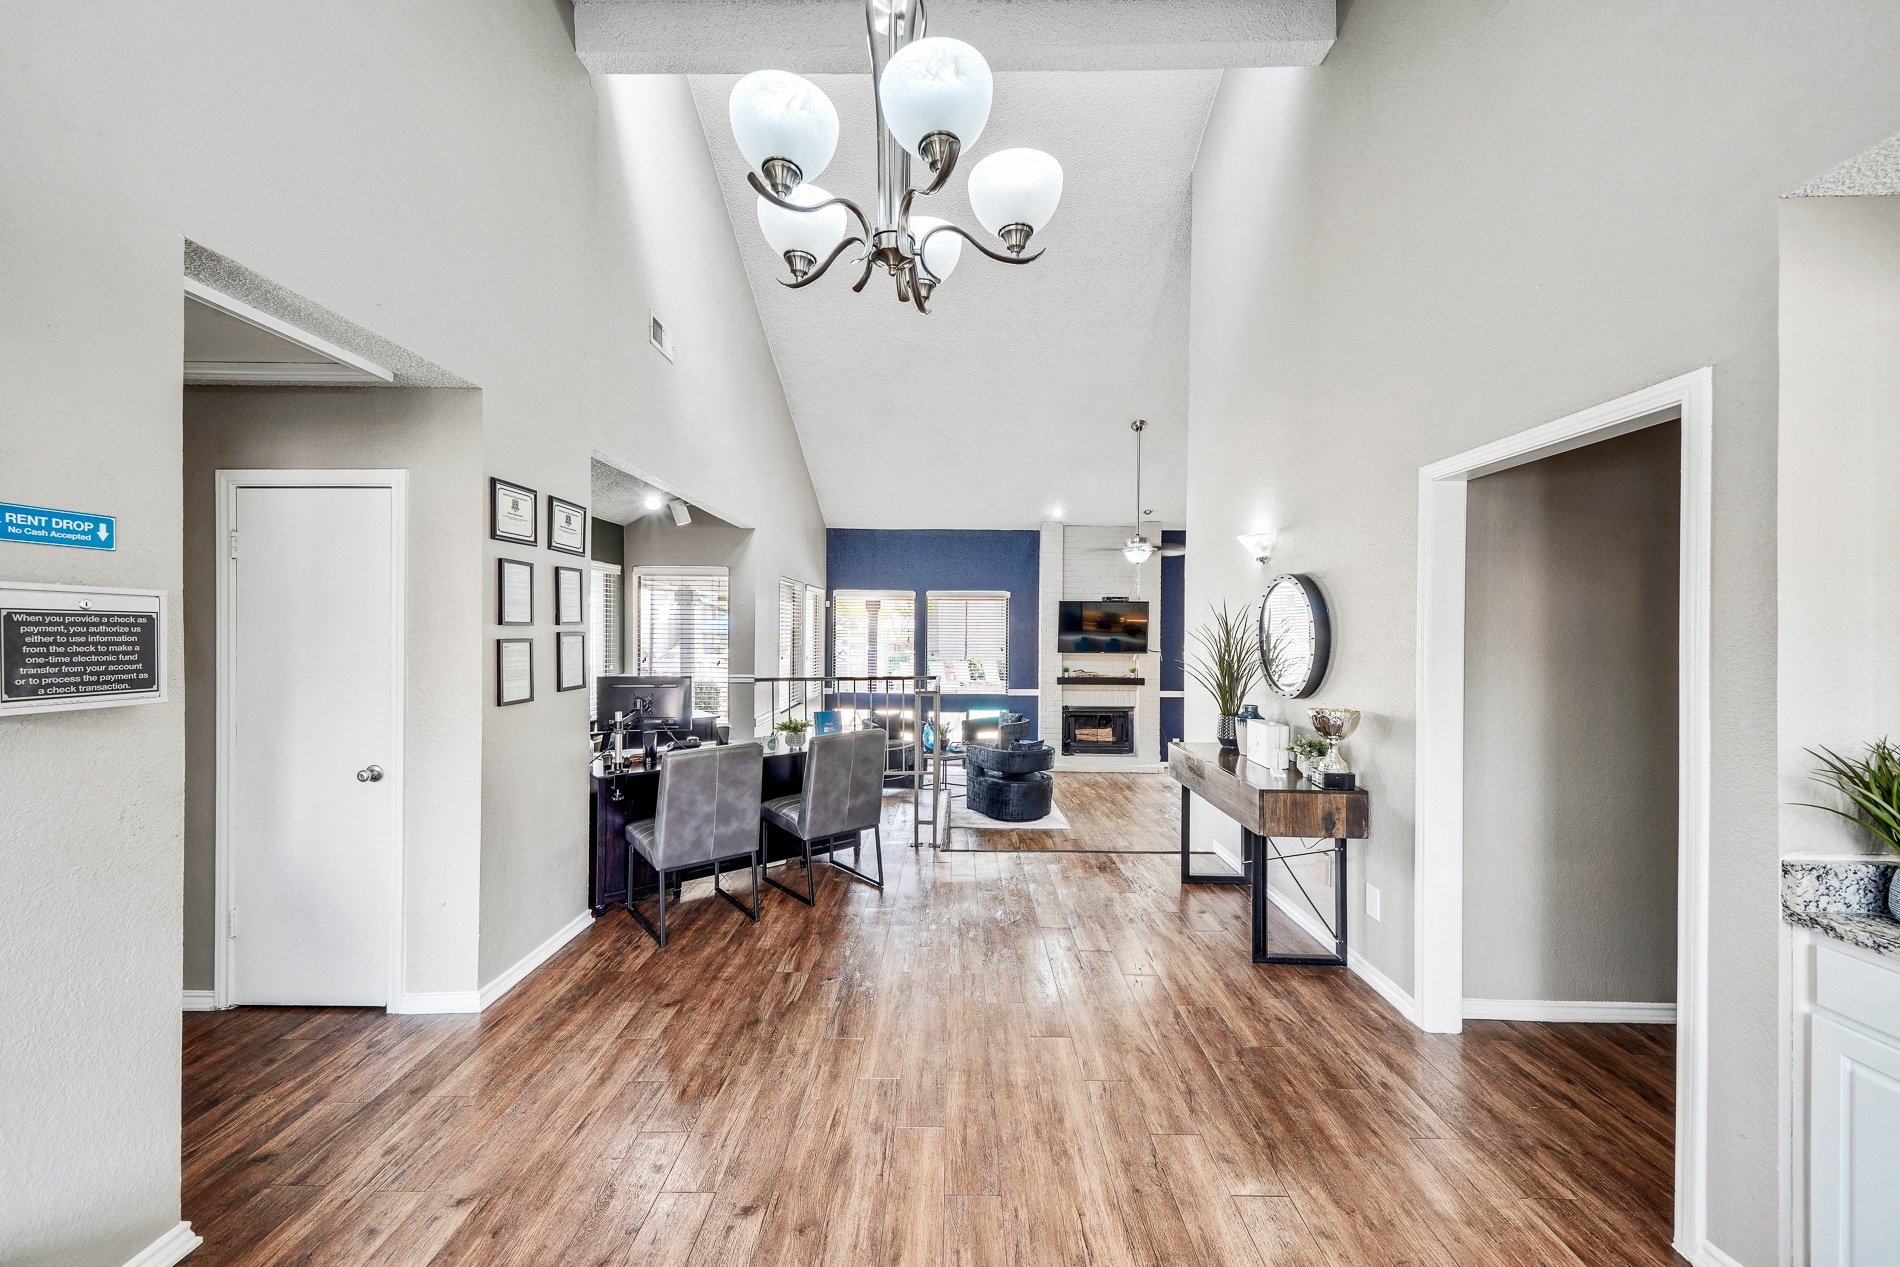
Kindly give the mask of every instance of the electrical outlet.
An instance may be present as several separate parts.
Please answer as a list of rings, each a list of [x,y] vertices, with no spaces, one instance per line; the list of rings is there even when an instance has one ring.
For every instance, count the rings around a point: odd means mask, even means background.
[[[1365,889],[1365,896],[1366,912],[1369,918],[1376,920],[1381,919],[1381,895],[1378,889],[1368,884]]]

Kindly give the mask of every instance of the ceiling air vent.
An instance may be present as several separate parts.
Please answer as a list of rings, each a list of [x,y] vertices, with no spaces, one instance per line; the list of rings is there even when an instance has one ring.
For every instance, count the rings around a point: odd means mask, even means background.
[[[675,352],[671,334],[658,317],[650,314],[649,325],[649,339],[653,346],[658,350],[670,361],[674,360]]]

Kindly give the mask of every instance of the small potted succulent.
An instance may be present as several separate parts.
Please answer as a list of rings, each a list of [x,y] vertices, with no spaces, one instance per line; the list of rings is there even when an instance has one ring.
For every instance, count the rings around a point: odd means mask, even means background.
[[[1809,777],[1845,797],[1852,809],[1809,803],[1809,807],[1820,809],[1858,824],[1889,849],[1900,853],[1900,751],[1885,737],[1867,744],[1864,757],[1847,759],[1827,748],[1810,749],[1808,753],[1823,764]],[[1900,867],[1895,867],[1889,878],[1887,904],[1895,918],[1900,920]]]
[[[807,733],[812,727],[811,721],[801,718],[788,718],[777,723],[775,729],[785,735],[788,748],[794,751],[801,750],[806,741]]]
[[[1210,607],[1212,618],[1192,633],[1201,651],[1184,658],[1183,669],[1213,697],[1219,714],[1218,740],[1223,747],[1236,748],[1238,719],[1247,695],[1261,682],[1262,665],[1257,647],[1248,637],[1247,612],[1231,612],[1224,602],[1218,609]]]
[[[1288,745],[1288,749],[1302,775],[1310,782],[1316,781],[1314,768],[1317,762],[1327,754],[1329,746],[1325,740],[1316,735],[1302,735],[1292,740]]]

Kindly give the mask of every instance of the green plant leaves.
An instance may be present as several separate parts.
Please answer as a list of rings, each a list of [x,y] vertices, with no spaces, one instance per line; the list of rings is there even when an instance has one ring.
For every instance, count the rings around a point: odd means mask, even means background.
[[[1854,807],[1853,813],[1833,806],[1808,803],[1803,804],[1857,823],[1894,851],[1900,851],[1900,751],[1885,737],[1866,745],[1866,755],[1859,759],[1845,758],[1825,747],[1807,750],[1822,766],[1809,777],[1843,795]]]
[[[1246,612],[1232,613],[1224,601],[1217,610],[1211,605],[1212,619],[1196,628],[1190,636],[1201,646],[1201,652],[1183,657],[1183,670],[1212,696],[1222,716],[1238,715],[1248,693],[1262,681],[1257,648],[1249,643]]]

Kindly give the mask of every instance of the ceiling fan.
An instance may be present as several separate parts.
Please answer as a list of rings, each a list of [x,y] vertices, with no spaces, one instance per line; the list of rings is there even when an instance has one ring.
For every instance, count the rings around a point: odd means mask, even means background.
[[[1141,491],[1141,461],[1142,435],[1147,425],[1146,419],[1136,419],[1129,425],[1136,436],[1137,448],[1135,470],[1135,500],[1136,512],[1133,534],[1119,547],[1093,547],[1098,550],[1117,549],[1131,565],[1138,567],[1156,554],[1166,557],[1182,557],[1188,549],[1184,544],[1157,544],[1142,532],[1144,525],[1152,521],[1152,510],[1143,509]]]

